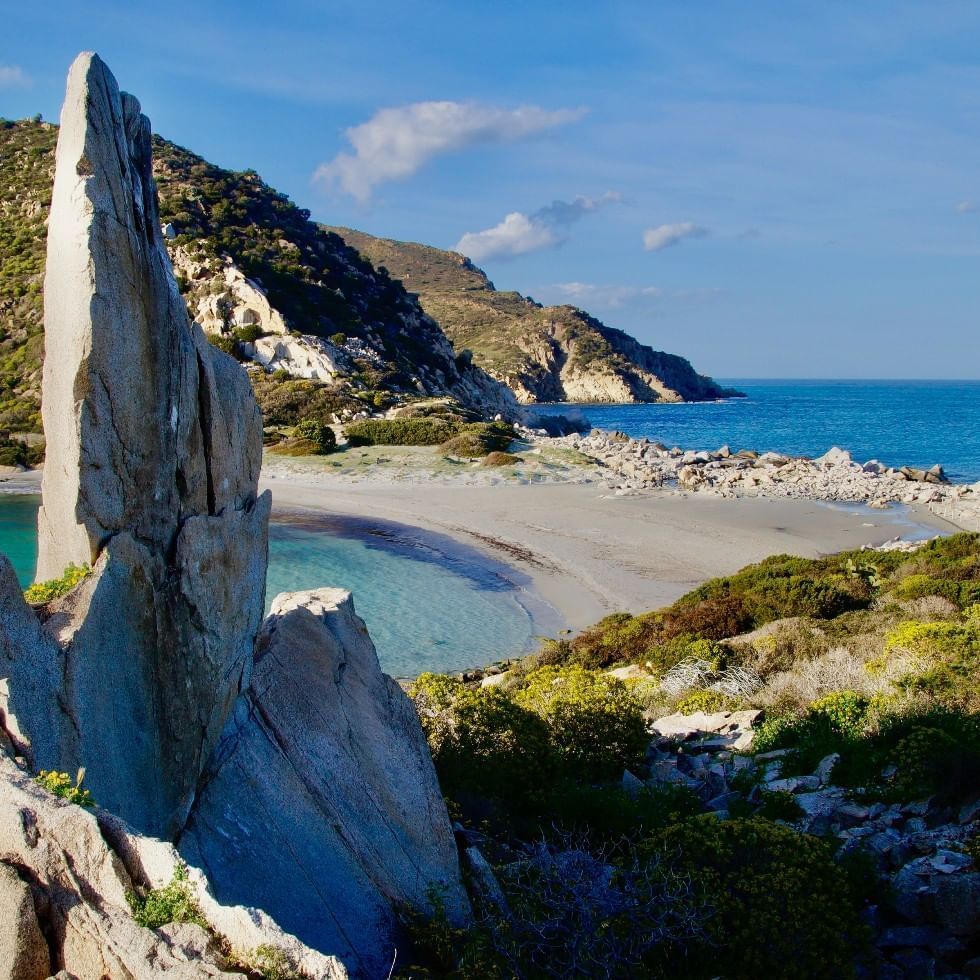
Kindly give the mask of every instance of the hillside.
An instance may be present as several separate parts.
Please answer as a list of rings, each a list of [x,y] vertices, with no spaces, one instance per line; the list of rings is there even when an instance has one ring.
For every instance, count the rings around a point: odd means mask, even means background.
[[[357,412],[423,396],[447,395],[484,414],[512,414],[515,404],[507,389],[456,355],[441,330],[402,285],[374,267],[337,236],[309,221],[309,214],[263,182],[254,171],[226,171],[165,140],[154,138],[154,173],[158,183],[161,214],[178,281],[192,315],[213,337],[214,343],[257,365],[249,372],[268,423],[286,425],[305,415],[349,417]],[[0,121],[0,430],[39,431],[40,366],[44,348],[42,298],[46,230],[57,127],[40,121]]]
[[[350,228],[330,228],[378,267],[385,269],[419,297],[426,312],[438,321],[457,351],[471,350],[474,363],[510,386],[520,402],[640,402],[704,400],[737,394],[696,373],[688,361],[679,356],[656,351],[571,305],[545,307],[514,291],[497,291],[486,275],[463,255],[419,244],[380,239]]]

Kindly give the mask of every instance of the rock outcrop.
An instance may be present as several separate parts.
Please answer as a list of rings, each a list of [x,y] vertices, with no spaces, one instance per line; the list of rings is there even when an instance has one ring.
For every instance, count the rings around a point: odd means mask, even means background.
[[[190,863],[207,868],[212,887],[223,902],[258,904],[294,935],[357,964],[366,976],[383,976],[392,964],[395,946],[364,949],[362,934],[392,935],[391,904],[424,907],[430,887],[441,892],[451,919],[463,920],[467,902],[458,880],[455,846],[427,747],[418,738],[419,723],[412,705],[397,683],[381,673],[374,647],[347,591],[329,589],[278,596],[259,636],[252,686],[231,717],[179,847]]]
[[[0,786],[16,796],[7,813],[0,804],[0,858],[27,881],[58,967],[80,976],[219,976],[223,967],[199,956],[195,937],[153,937],[124,919],[126,878],[117,855],[158,853],[172,841],[212,876],[219,896],[249,907],[251,921],[279,918],[310,947],[336,957],[329,969],[304,968],[308,976],[380,975],[392,962],[397,904],[430,909],[430,888],[442,891],[451,919],[462,924],[469,914],[450,825],[418,719],[404,693],[381,672],[373,647],[346,594],[316,593],[280,597],[262,631],[270,495],[255,496],[261,453],[261,419],[243,370],[188,321],[162,240],[151,168],[149,123],[96,55],[84,54],[72,66],[63,116],[49,241],[44,412],[49,448],[39,520],[40,576],[59,576],[68,564],[91,564],[91,571],[70,593],[35,610],[25,602],[10,564],[0,555],[0,749],[26,769],[87,770],[86,786],[107,812],[96,825],[79,815],[52,817],[49,835],[20,796],[32,788],[4,760]],[[28,972],[37,944],[25,891],[2,870],[0,890],[11,899],[0,918]],[[201,894],[212,927],[228,935],[227,920]],[[112,822],[120,819],[146,837],[138,846]],[[188,941],[200,972],[178,966]]]
[[[577,433],[556,439],[547,439],[540,433],[523,429],[522,434],[540,443],[573,449],[596,461],[605,473],[605,482],[623,491],[668,487],[726,497],[755,496],[868,503],[873,508],[884,508],[895,502],[929,505],[935,513],[967,530],[980,530],[980,484],[949,484],[938,464],[927,470],[909,467],[891,467],[874,460],[864,463],[854,462],[849,452],[835,447],[817,459],[792,457],[772,452],[759,453],[745,448],[734,453],[727,445],[717,450],[682,450],[644,439],[633,439],[622,434],[593,430],[585,435]]]
[[[783,776],[782,769],[792,750],[780,749],[748,755],[762,711],[743,711],[668,715],[653,722],[656,735],[649,748],[650,786],[682,786],[698,795],[708,809],[724,817],[731,807],[757,806],[770,794],[777,794],[789,810],[797,809],[797,817],[786,819],[802,832],[819,836],[838,852],[838,857],[859,855],[880,878],[880,905],[869,906],[864,914],[875,935],[865,965],[868,977],[954,977],[976,975],[969,961],[980,938],[980,874],[967,846],[980,832],[980,798],[955,810],[934,797],[903,802],[856,801],[852,792],[834,784],[834,769],[841,757],[835,753],[822,759],[812,774]]]
[[[186,869],[187,890],[212,932],[188,922],[150,930],[134,922],[127,895],[139,888],[160,888],[170,883],[180,860],[174,848],[164,842],[140,836],[113,815],[100,810],[93,812],[53,797],[0,754],[0,976],[18,980],[41,980],[62,969],[71,977],[158,978],[241,977],[234,961],[246,961],[258,947],[272,947],[305,976],[322,980],[342,980],[348,975],[340,961],[304,946],[255,909],[222,905],[209,893],[205,879],[196,868]]]
[[[120,93],[110,72],[96,55],[77,58],[69,76],[58,147],[46,279],[44,418],[48,449],[39,522],[39,578],[58,578],[69,564],[93,565],[93,572],[69,599],[55,607],[33,658],[12,660],[7,709],[19,719],[30,718],[30,740],[19,748],[37,768],[88,769],[90,788],[104,804],[143,830],[170,835],[183,825],[198,779],[246,675],[263,609],[269,496],[256,497],[261,454],[261,416],[238,364],[212,347],[188,320],[162,243],[151,169],[150,126],[134,97]],[[22,597],[12,596],[8,615],[25,620]],[[21,701],[27,691],[45,711],[25,711]]]

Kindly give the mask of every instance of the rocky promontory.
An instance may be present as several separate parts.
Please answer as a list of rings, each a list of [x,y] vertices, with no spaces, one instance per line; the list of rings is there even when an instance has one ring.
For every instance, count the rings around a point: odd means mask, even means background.
[[[418,296],[426,312],[438,322],[458,352],[469,351],[473,363],[510,387],[523,404],[543,402],[628,403],[706,400],[740,395],[697,373],[684,357],[657,351],[571,305],[544,306],[514,291],[498,291],[486,275],[463,255],[423,245],[378,238],[351,228],[331,228],[380,268],[384,268]]]
[[[572,449],[595,461],[607,473],[606,482],[621,492],[669,488],[728,497],[751,496],[861,503],[880,509],[896,503],[928,505],[935,513],[970,531],[980,529],[980,484],[951,484],[938,464],[928,469],[907,466],[895,467],[873,460],[863,463],[853,460],[849,452],[835,447],[816,459],[743,449],[734,452],[728,445],[715,450],[685,450],[644,439],[634,439],[623,433],[593,429],[589,434],[573,434],[555,439],[525,428],[522,433],[534,442]]]

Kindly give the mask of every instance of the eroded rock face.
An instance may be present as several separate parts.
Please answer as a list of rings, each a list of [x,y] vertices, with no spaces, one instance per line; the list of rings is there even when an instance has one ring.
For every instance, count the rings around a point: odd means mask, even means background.
[[[156,552],[168,550],[186,516],[251,508],[261,459],[261,419],[244,376],[231,359],[221,356],[189,322],[161,237],[151,165],[150,126],[134,97],[120,93],[110,72],[95,54],[83,54],[71,67],[61,123],[49,226],[45,289],[45,364],[42,412],[48,449],[44,480],[44,501],[39,520],[39,579],[57,578],[69,563],[92,563],[110,537],[124,530]]]
[[[269,497],[256,498],[261,455],[261,417],[246,377],[234,360],[214,349],[188,320],[161,236],[151,169],[150,126],[133,97],[120,93],[112,75],[98,56],[83,53],[71,67],[58,145],[45,286],[45,359],[43,413],[48,449],[39,522],[39,579],[59,577],[68,564],[92,564],[93,573],[38,631],[18,596],[7,614],[36,635],[33,654],[12,659],[5,712],[21,727],[20,749],[37,768],[88,769],[88,785],[102,803],[144,831],[173,835],[184,822],[202,769],[237,696],[247,684],[253,645],[264,605]]]
[[[228,962],[214,936],[195,924],[173,924],[152,931],[134,922],[126,895],[137,887],[160,887],[169,883],[180,858],[170,844],[137,835],[119,819],[101,811],[91,812],[56,798],[35,784],[0,752],[0,975],[22,980],[41,980],[60,968],[73,978],[106,977],[115,980],[166,978],[189,980],[204,977],[242,977]],[[256,910],[219,904],[209,892],[202,872],[189,867],[186,886],[210,928],[235,958],[246,959],[259,945],[278,948],[294,968],[317,980],[344,980],[348,974],[339,961],[311,950]],[[14,972],[2,973],[6,965]]]
[[[330,950],[364,976],[385,976],[395,952],[393,903],[427,908],[430,887],[442,890],[450,918],[459,923],[469,912],[460,880],[456,850],[431,761],[414,708],[397,684],[382,673],[364,624],[355,614],[350,594],[340,589],[326,589],[278,596],[259,636],[252,687],[237,705],[179,847],[191,863],[207,868],[216,895],[224,902],[257,904],[308,945]]]

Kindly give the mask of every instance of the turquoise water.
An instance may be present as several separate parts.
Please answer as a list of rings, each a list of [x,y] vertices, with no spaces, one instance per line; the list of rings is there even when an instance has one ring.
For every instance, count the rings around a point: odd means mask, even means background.
[[[40,502],[40,495],[20,495],[0,493],[0,551],[11,561],[21,585],[25,587],[33,581],[36,564],[36,515]]]
[[[349,588],[354,594],[356,611],[366,622],[384,669],[393,676],[410,677],[426,670],[440,671],[459,670],[527,652],[535,646],[530,611],[535,602],[519,573],[449,539],[393,524],[329,518],[304,519],[279,517],[270,524],[270,562],[267,583],[269,601],[280,592],[327,586]],[[35,516],[40,497],[0,493],[0,550],[11,559],[22,585],[28,585],[34,576],[36,545]]]
[[[850,450],[857,460],[878,459],[890,465],[928,467],[939,462],[954,482],[972,482],[980,479],[980,381],[801,381],[726,379],[720,382],[745,392],[748,398],[702,403],[581,407],[591,425],[690,449],[715,449],[726,443],[734,450],[743,448],[817,457],[834,445]]]

